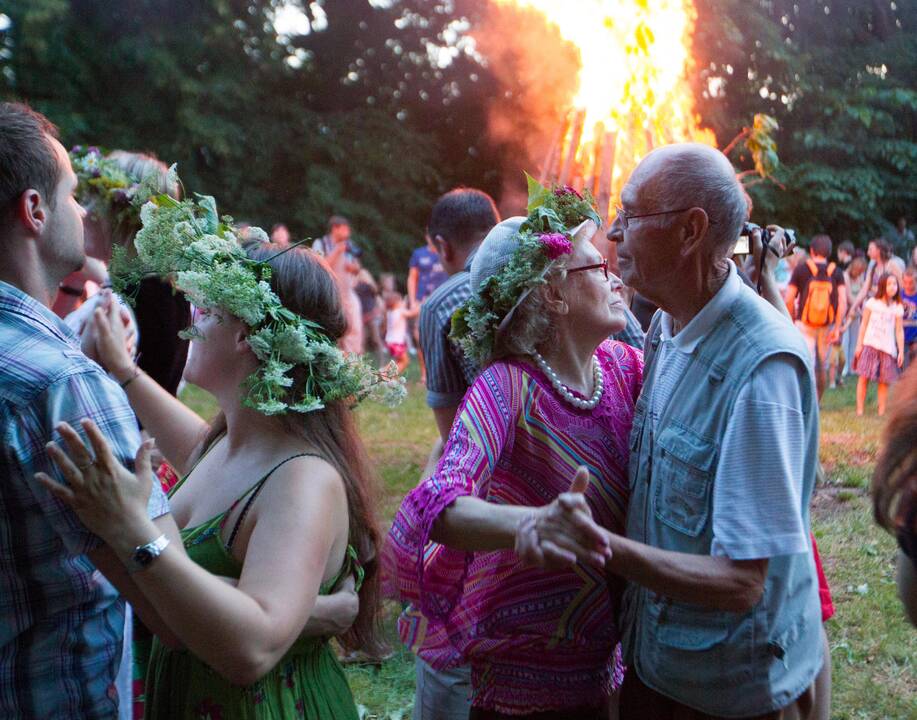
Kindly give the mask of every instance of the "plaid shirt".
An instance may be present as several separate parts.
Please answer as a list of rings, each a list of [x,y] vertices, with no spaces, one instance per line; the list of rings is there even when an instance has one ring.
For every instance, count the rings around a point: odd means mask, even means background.
[[[449,277],[423,304],[420,317],[420,341],[426,364],[427,378],[427,405],[432,408],[444,408],[458,406],[478,375],[479,369],[449,338],[452,314],[471,296],[470,277],[470,268],[474,253],[467,260],[464,270]],[[612,339],[622,342],[642,351],[645,335],[639,322],[630,310],[625,308],[627,324],[623,330],[612,335]]]
[[[61,440],[53,427],[64,420],[82,433],[77,421],[86,416],[94,420],[111,443],[114,455],[130,468],[140,441],[135,418],[120,387],[81,352],[75,335],[48,309],[9,284],[0,282],[0,431],[4,437],[0,454],[0,717],[5,719],[32,718],[117,718],[119,700],[113,684],[121,656],[125,607],[117,592],[94,567],[85,555],[102,541],[85,529],[74,515],[36,482],[32,475],[40,470],[61,481],[60,475],[48,459],[43,446],[51,439]],[[168,504],[155,482],[150,502],[150,517],[168,513]]]

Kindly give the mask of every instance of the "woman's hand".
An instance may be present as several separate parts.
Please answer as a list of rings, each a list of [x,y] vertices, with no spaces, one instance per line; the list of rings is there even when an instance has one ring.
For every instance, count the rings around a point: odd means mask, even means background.
[[[85,418],[81,424],[89,439],[92,449],[87,448],[78,435],[68,423],[61,423],[57,428],[67,447],[66,453],[54,441],[47,444],[47,451],[70,486],[65,486],[43,473],[36,473],[36,479],[50,492],[73,510],[88,529],[99,536],[116,551],[128,552],[139,544],[149,541],[147,506],[152,487],[153,477],[150,465],[150,457],[153,441],[148,439],[138,449],[135,461],[136,473],[131,473],[114,456],[108,443],[95,423]]]
[[[581,466],[578,470],[569,491],[560,495],[550,504],[536,510],[519,524],[516,535],[515,551],[525,563],[550,569],[567,569],[578,561],[602,568],[610,555],[606,531],[595,523],[583,494],[588,486],[589,478],[588,469]]]
[[[105,291],[107,295],[93,313],[92,317],[87,324],[87,331],[94,342],[97,358],[100,364],[121,383],[133,374],[134,364],[132,357],[133,333],[128,334],[125,328],[126,323],[119,302],[111,295],[110,291]]]
[[[359,613],[359,597],[356,590],[356,584],[353,575],[348,575],[341,581],[332,594],[318,597],[314,609],[307,622],[303,631],[304,636],[339,636],[344,634],[351,628]]]
[[[902,349],[899,349],[897,357],[897,364],[898,368],[903,368],[905,356],[903,347]]]

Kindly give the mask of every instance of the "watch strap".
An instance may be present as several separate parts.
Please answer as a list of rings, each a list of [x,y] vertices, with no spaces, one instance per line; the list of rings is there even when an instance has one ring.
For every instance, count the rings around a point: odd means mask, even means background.
[[[165,534],[161,534],[159,537],[148,543],[136,547],[131,554],[128,564],[128,572],[132,574],[147,568],[155,561],[169,545],[170,541]]]

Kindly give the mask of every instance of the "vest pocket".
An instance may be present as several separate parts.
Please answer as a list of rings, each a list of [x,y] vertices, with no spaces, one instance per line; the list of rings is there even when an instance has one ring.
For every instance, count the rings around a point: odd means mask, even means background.
[[[671,528],[693,537],[700,535],[709,519],[710,495],[714,473],[713,469],[716,453],[716,446],[682,425],[669,425],[656,438],[657,451],[654,457],[652,470],[655,487],[653,506],[656,517]]]

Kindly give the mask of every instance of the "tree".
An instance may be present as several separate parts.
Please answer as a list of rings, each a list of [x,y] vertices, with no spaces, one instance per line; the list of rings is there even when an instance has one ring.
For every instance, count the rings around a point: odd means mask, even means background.
[[[885,230],[888,221],[917,207],[917,8],[914,4],[852,0],[803,3],[786,0],[697,0],[699,15],[694,47],[701,68],[695,85],[702,116],[722,138],[736,134],[735,120],[763,111],[775,117],[780,127],[776,136],[781,164],[775,175],[782,186],[763,182],[752,189],[756,221],[775,221],[796,227],[806,235],[826,231],[835,238],[863,241]]]

